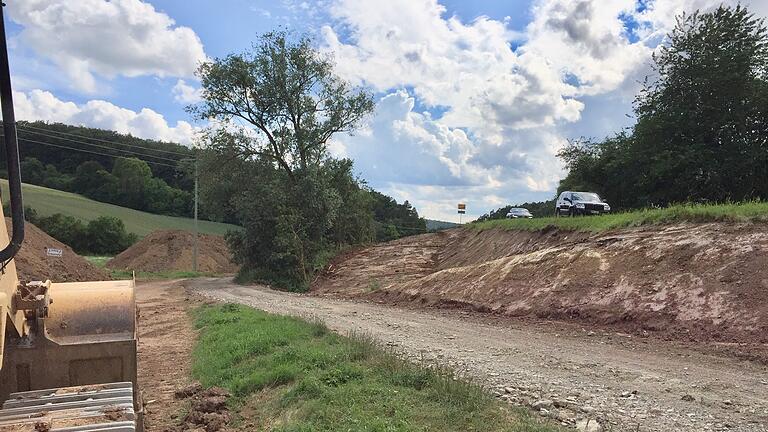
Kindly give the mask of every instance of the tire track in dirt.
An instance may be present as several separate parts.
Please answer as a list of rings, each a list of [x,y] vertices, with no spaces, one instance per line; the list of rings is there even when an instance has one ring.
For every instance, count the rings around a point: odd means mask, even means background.
[[[140,313],[139,322],[138,371],[139,387],[143,394],[146,410],[145,431],[150,432],[160,432],[172,427],[178,423],[177,417],[184,407],[185,401],[175,399],[174,392],[188,384],[191,378],[191,355],[196,336],[187,312],[191,301],[179,281],[155,281],[138,283],[136,290],[137,304]]]
[[[205,278],[185,281],[185,286],[215,300],[246,304],[269,312],[322,319],[334,330],[342,333],[359,332],[368,334],[415,360],[437,361],[480,380],[512,403],[534,405],[544,409],[543,414],[571,423],[589,418],[598,419],[607,431],[727,431],[768,432],[768,371],[765,366],[731,358],[714,356],[656,341],[590,332],[521,322],[500,324],[461,313],[408,310],[377,304],[324,298],[280,292],[257,286],[239,286],[224,278]]]

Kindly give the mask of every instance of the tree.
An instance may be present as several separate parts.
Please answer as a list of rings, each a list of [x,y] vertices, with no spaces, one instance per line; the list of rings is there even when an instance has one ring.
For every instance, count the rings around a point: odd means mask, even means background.
[[[74,181],[72,186],[74,191],[84,195],[89,196],[103,184],[103,177],[102,172],[106,172],[103,166],[96,161],[85,161],[76,168]]]
[[[133,244],[137,239],[136,234],[128,234],[123,223],[118,217],[105,216],[101,216],[90,221],[86,228],[86,244],[82,247],[90,253],[108,255],[114,255],[123,251]]]
[[[241,223],[245,231],[229,233],[228,240],[235,259],[241,265],[243,278],[266,280],[276,285],[292,289],[305,289],[314,274],[340,245],[359,243],[371,239],[372,227],[361,182],[352,177],[351,161],[338,161],[328,156],[327,141],[336,133],[353,131],[374,108],[370,94],[353,86],[334,75],[332,62],[313,48],[310,39],[303,37],[295,39],[283,31],[264,34],[250,51],[203,64],[198,71],[202,87],[203,102],[188,109],[199,119],[216,119],[215,125],[205,134],[205,149],[201,154],[201,183],[207,211],[222,217],[236,217]]]
[[[131,208],[145,210],[146,206],[145,194],[152,179],[151,169],[147,163],[137,158],[118,158],[114,164],[112,175],[117,179],[121,201]]]
[[[190,112],[203,121],[212,118],[225,122],[238,124],[248,128],[248,135],[241,135],[231,142],[242,158],[259,156],[274,162],[293,180],[297,169],[305,170],[311,165],[318,165],[327,155],[327,142],[334,133],[353,131],[365,116],[373,110],[373,99],[365,91],[353,88],[334,74],[332,62],[313,48],[310,39],[303,37],[293,41],[286,32],[272,32],[262,36],[252,51],[232,55],[201,65],[198,71],[202,84],[203,103],[189,108]]]
[[[637,100],[638,123],[635,129],[637,160],[647,160],[646,176],[639,184],[652,199],[664,203],[687,200],[740,200],[755,197],[768,197],[768,83],[768,37],[763,20],[756,18],[742,6],[730,7],[721,6],[711,13],[695,13],[679,17],[666,45],[654,57],[658,79],[648,84]]]
[[[24,182],[37,185],[41,185],[44,179],[45,167],[41,161],[33,157],[26,157],[20,164],[20,169],[23,175]]]

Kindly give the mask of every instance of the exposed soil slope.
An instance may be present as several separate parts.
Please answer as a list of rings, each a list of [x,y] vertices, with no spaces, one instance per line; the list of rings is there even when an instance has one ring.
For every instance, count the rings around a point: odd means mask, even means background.
[[[150,272],[173,271],[192,271],[194,235],[188,231],[174,230],[166,230],[154,232],[121,253],[107,263],[108,268]],[[237,272],[237,266],[232,263],[228,247],[223,237],[213,235],[199,234],[198,271],[202,272],[224,274]]]
[[[708,224],[637,228],[598,234],[563,232],[554,229],[535,232],[461,229],[409,238],[365,248],[337,259],[313,286],[313,293],[366,297],[401,303],[449,307],[462,307],[509,316],[527,316],[575,320],[640,333],[651,332],[675,339],[768,344],[768,224]]]
[[[31,223],[25,222],[25,238],[22,246],[15,258],[15,262],[19,279],[26,282],[34,280],[45,280],[49,279],[54,282],[91,281],[106,280],[111,279],[107,273],[91,264],[83,258],[78,255],[68,246],[51,237]],[[46,248],[62,249],[62,257],[47,256]],[[6,224],[9,234],[11,230],[11,224],[10,219],[6,217]]]

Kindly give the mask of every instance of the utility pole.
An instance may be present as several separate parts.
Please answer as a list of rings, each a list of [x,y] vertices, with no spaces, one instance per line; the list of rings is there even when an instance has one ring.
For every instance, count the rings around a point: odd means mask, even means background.
[[[197,158],[195,158],[194,165],[194,231],[193,256],[193,272],[197,272],[198,268],[198,201],[198,163]]]

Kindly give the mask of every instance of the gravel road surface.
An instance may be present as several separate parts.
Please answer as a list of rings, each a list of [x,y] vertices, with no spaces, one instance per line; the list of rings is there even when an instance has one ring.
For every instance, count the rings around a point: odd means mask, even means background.
[[[382,305],[273,291],[265,287],[236,285],[226,278],[202,278],[185,281],[185,286],[213,299],[244,304],[274,313],[319,318],[335,331],[365,333],[417,361],[435,361],[481,381],[500,397],[513,403],[531,406],[542,414],[582,430],[599,431],[729,431],[768,432],[768,367],[722,356],[713,356],[668,343],[553,324],[494,320],[455,311],[411,310]]]

